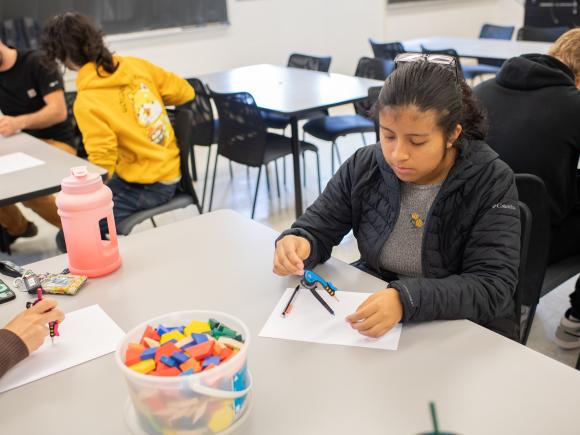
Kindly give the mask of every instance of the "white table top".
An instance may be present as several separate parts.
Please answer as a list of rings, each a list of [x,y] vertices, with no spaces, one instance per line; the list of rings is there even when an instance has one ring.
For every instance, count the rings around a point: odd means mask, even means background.
[[[106,170],[85,160],[60,150],[36,138],[25,133],[21,133],[10,137],[0,137],[0,157],[9,154],[21,152],[45,162],[45,164],[27,169],[0,175],[0,206],[52,193],[59,191],[62,179],[70,174],[70,168],[83,165],[91,171],[102,175],[106,174]]]
[[[316,109],[321,109],[361,100],[367,98],[369,87],[384,85],[382,81],[368,79],[333,73],[328,73],[264,64],[259,64],[237,68],[225,71],[199,76],[198,78],[209,86],[212,91],[223,93],[240,92],[249,92],[254,98],[258,107],[265,110],[290,115],[295,115]]]
[[[238,433],[246,435],[375,434],[416,434],[431,428],[427,402],[436,401],[441,429],[471,435],[510,434],[577,434],[580,422],[578,411],[579,372],[467,321],[435,322],[404,327],[398,352],[314,344],[261,338],[257,335],[285,288],[295,284],[297,278],[279,278],[271,272],[275,232],[234,212],[223,210],[123,238],[120,242],[123,265],[116,273],[90,282],[76,297],[60,297],[60,304],[67,311],[97,303],[125,330],[157,315],[185,309],[211,309],[231,313],[246,323],[253,334],[248,363],[254,377],[253,404],[247,420]],[[111,354],[0,395],[2,434],[129,434],[123,415],[128,393],[121,374],[114,363]],[[384,283],[338,260],[333,259],[316,270],[344,290],[373,292],[383,288]],[[19,294],[17,300],[0,306],[0,325],[4,324],[23,307],[25,297]],[[65,266],[66,257],[60,256],[32,265],[35,271],[57,271]]]
[[[511,41],[492,39],[469,38],[455,37],[432,37],[428,38],[421,38],[403,41],[402,43],[406,50],[420,52],[422,45],[431,50],[454,48],[461,57],[483,58],[491,58],[503,60],[529,53],[547,54],[552,44],[541,42],[510,40]]]

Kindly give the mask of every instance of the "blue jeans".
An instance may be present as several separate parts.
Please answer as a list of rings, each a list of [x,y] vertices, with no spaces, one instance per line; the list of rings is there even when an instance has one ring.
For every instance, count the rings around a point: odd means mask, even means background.
[[[139,211],[156,207],[169,201],[175,194],[178,183],[169,185],[161,183],[143,184],[135,183],[131,183],[121,179],[115,174],[107,183],[108,187],[112,190],[114,206],[113,211],[116,225],[131,215]],[[108,234],[108,227],[105,219],[100,222],[101,235]]]

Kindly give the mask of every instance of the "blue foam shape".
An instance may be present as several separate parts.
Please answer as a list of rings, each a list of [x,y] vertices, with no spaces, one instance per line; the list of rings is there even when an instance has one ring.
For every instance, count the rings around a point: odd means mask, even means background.
[[[172,359],[176,361],[180,364],[182,364],[189,360],[190,358],[189,356],[182,352],[174,352],[171,356]]]
[[[184,326],[181,326],[177,327],[168,327],[166,328],[168,332],[175,330],[177,330],[181,333],[183,334],[185,328]]]
[[[141,360],[153,359],[155,356],[157,349],[158,348],[148,348],[143,351],[140,357]]]
[[[218,365],[219,365],[220,361],[220,360],[219,356],[210,356],[205,358],[202,364],[202,368],[204,369],[211,364]]]
[[[168,332],[170,330],[162,325],[158,325],[160,326],[156,329],[157,332],[160,336]]]
[[[208,341],[208,338],[206,334],[192,333],[191,336],[197,345]]]
[[[171,358],[165,355],[160,357],[160,361],[170,367],[175,367],[177,366],[177,362]]]
[[[179,376],[183,376],[187,375],[194,374],[194,373],[193,369],[189,368],[189,369],[181,373]]]

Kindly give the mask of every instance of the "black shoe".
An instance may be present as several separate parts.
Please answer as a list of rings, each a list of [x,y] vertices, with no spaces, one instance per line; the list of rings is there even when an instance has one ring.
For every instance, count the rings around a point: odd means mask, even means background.
[[[58,250],[62,253],[66,253],[67,251],[63,230],[61,230],[63,229],[59,230],[56,236],[56,242]]]
[[[7,232],[5,234],[5,240],[8,246],[10,246],[19,238],[30,238],[36,236],[38,233],[38,229],[34,223],[32,222],[28,222],[25,232],[19,235],[15,236],[12,235]]]

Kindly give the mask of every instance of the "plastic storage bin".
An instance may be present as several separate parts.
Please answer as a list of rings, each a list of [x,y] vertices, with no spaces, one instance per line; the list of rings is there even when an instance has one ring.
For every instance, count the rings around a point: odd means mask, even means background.
[[[225,431],[229,432],[247,411],[249,404],[248,394],[252,386],[251,376],[247,368],[247,358],[250,341],[249,329],[238,319],[225,313],[210,311],[181,311],[153,318],[139,325],[126,334],[117,349],[115,359],[127,382],[137,424],[130,421],[128,425],[138,427],[131,430],[138,433],[155,434],[211,434]],[[144,375],[128,368],[124,363],[125,354],[129,342],[139,342],[147,324],[156,327],[160,324],[170,327],[184,325],[193,320],[207,321],[212,318],[243,334],[244,345],[234,357],[222,364],[207,371],[185,376],[163,377]],[[133,415],[133,410],[129,409],[129,413]]]

